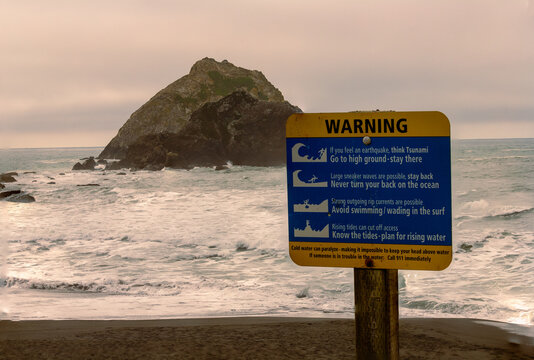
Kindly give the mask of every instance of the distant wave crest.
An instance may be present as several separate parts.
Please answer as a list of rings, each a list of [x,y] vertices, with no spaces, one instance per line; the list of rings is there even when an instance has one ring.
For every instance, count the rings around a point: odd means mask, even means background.
[[[485,216],[485,218],[510,218],[522,216],[530,213],[534,212],[534,208],[525,208],[527,209],[513,210],[507,211],[500,213]]]
[[[504,206],[493,207],[485,199],[478,200],[469,202],[462,205],[461,208],[462,213],[455,216],[455,220],[483,219],[504,219],[513,218],[529,214],[534,211],[534,207]]]
[[[478,312],[484,310],[485,306],[482,300],[462,303],[454,301],[446,302],[439,302],[434,300],[426,299],[420,299],[416,300],[407,300],[401,301],[401,306],[407,308],[411,309],[432,310],[438,310],[439,312],[451,314],[462,314],[472,312]]]

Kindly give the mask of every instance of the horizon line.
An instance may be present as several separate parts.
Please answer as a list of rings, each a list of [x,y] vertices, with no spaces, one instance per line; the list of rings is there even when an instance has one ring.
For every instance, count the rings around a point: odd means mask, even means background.
[[[105,146],[106,145],[102,145],[100,146],[59,146],[53,147],[49,146],[43,147],[0,147],[0,150],[28,150],[49,149],[85,149],[104,148]]]
[[[99,148],[103,148],[107,145],[96,145],[94,146],[59,146],[51,147],[53,146],[35,147],[0,147],[0,150],[27,150],[50,149],[86,149]],[[499,138],[452,138],[451,136],[451,141],[469,141],[478,140],[482,141],[487,140],[523,140],[534,139],[534,137],[521,137]]]

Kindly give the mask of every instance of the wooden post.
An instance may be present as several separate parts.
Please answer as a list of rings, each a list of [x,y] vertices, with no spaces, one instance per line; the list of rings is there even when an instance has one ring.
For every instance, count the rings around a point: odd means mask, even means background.
[[[356,348],[356,360],[399,360],[398,326],[398,270],[372,269],[363,269],[355,268],[354,273]]]

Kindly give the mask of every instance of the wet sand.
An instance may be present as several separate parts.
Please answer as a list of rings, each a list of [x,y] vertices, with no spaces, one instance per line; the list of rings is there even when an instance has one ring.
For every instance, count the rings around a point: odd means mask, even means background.
[[[263,317],[236,317],[203,319],[90,321],[73,320],[63,321],[0,321],[0,359],[355,359],[354,321],[344,319],[289,318]],[[467,319],[400,319],[400,359],[534,359],[534,338],[516,335],[484,322]]]

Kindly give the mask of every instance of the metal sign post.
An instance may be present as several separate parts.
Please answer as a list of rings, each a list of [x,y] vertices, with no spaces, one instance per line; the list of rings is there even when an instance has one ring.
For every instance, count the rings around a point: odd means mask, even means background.
[[[444,270],[452,260],[452,235],[450,125],[445,115],[439,112],[375,112],[294,114],[286,121],[286,136],[289,228],[289,255],[296,264],[304,266],[354,267],[356,336],[358,359],[398,359],[398,269],[417,270]]]

